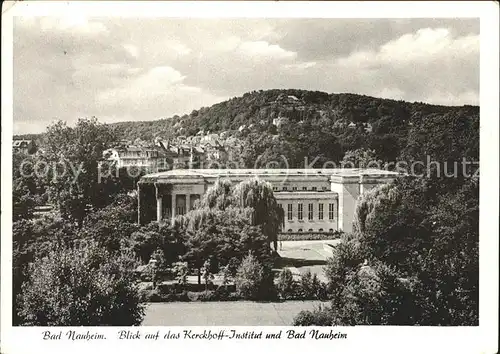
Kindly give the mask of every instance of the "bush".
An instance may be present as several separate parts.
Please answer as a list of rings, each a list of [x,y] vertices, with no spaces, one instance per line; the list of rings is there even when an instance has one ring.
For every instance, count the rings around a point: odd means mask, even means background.
[[[139,325],[144,315],[144,308],[141,304],[141,296],[138,285],[134,280],[133,270],[138,266],[129,254],[122,254],[111,257],[109,253],[95,242],[91,242],[72,248],[61,247],[51,250],[47,257],[36,258],[29,268],[27,281],[23,283],[19,309],[19,316],[23,325],[38,326],[88,326],[109,325],[120,326]]]
[[[305,233],[282,233],[278,234],[278,241],[288,241],[311,240],[330,240],[339,238],[342,234],[342,231],[334,231],[333,233],[327,232]]]
[[[293,321],[293,326],[331,326],[333,323],[333,315],[331,309],[328,307],[323,307],[321,305],[311,311],[307,310],[303,310],[296,315]]]
[[[287,268],[286,268],[281,271],[276,287],[280,298],[285,299],[292,299],[296,297],[297,293],[297,285],[293,278],[292,272]]]
[[[242,298],[250,300],[272,300],[276,295],[272,271],[268,267],[263,267],[250,252],[243,260],[238,268],[235,283],[237,292]]]
[[[215,291],[204,291],[202,292],[188,292],[189,299],[192,301],[200,301],[204,302],[211,301],[217,301],[219,300],[218,296]]]

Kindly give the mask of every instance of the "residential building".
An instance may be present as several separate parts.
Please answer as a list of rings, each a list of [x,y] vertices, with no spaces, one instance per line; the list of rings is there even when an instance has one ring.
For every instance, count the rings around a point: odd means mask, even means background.
[[[13,152],[27,154],[32,154],[36,152],[37,148],[36,144],[33,140],[15,139],[14,139],[12,144],[12,148]]]

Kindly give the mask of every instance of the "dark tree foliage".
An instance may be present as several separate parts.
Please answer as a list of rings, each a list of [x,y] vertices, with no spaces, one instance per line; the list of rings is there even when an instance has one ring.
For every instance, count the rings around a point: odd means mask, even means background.
[[[442,180],[408,177],[372,190],[362,196],[357,205],[355,226],[356,234],[343,236],[342,241],[335,249],[324,271],[329,281],[329,291],[332,302],[330,307],[314,316],[310,313],[301,316],[319,325],[327,315],[332,324],[343,325],[378,324],[401,325],[477,325],[479,318],[479,178],[469,178],[458,188],[454,182],[448,189]]]
[[[83,225],[80,231],[80,237],[95,240],[100,246],[105,248],[112,253],[120,250],[124,241],[128,240],[134,232],[138,229],[137,220],[137,197],[122,194],[116,196],[112,203],[105,207],[88,214],[84,221]]]
[[[74,247],[59,247],[52,249],[46,257],[37,257],[28,268],[28,280],[22,284],[19,308],[19,316],[22,320],[23,325],[38,326],[83,326],[116,325],[127,326],[140,324],[144,315],[144,307],[140,302],[140,297],[137,285],[133,274],[136,264],[129,254],[123,253],[117,257],[113,257],[94,242],[86,242]]]

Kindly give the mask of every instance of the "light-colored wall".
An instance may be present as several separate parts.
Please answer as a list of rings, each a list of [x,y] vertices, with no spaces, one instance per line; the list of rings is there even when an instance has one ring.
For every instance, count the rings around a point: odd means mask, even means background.
[[[336,231],[338,226],[337,199],[337,195],[330,192],[284,192],[275,194],[277,201],[282,206],[284,213],[284,222],[283,232],[299,232],[300,228],[304,232],[313,231],[318,233],[320,228],[324,232],[331,230]],[[302,220],[298,220],[298,205],[303,204],[303,216]],[[333,220],[329,220],[329,204],[334,205]],[[313,219],[309,221],[309,204],[313,204]],[[292,219],[288,220],[288,205],[292,204]],[[319,220],[319,205],[323,204],[323,219]]]
[[[360,194],[359,178],[345,178],[341,177],[339,178],[332,179],[331,190],[338,193],[338,229],[347,232],[352,232],[352,227],[357,199]]]

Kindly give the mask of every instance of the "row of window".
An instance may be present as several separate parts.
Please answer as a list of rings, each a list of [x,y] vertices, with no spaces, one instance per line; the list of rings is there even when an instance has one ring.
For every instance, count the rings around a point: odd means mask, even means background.
[[[334,231],[331,227],[328,231],[328,232],[333,233]],[[318,228],[318,232],[324,232],[324,229],[320,228],[319,230]],[[286,231],[290,233],[294,231],[292,229],[288,229],[288,230]],[[303,229],[298,229],[297,232],[304,232]],[[309,229],[308,232],[314,232],[314,230],[313,229]]]
[[[283,191],[287,191],[289,190],[287,186],[283,186],[281,190]],[[310,190],[313,191],[317,191],[317,187],[316,186],[312,186]],[[302,187],[302,191],[308,191],[308,187],[307,186],[303,186],[305,187]],[[277,186],[273,187],[273,191],[280,191],[280,190]],[[290,190],[295,191],[296,191],[299,189],[295,186]],[[325,186],[323,186],[322,189],[322,191],[326,191],[328,188]]]
[[[334,203],[328,203],[328,220],[335,220],[335,208]],[[307,213],[308,220],[314,220],[314,204],[309,202]],[[303,208],[304,206],[301,202],[297,206],[297,220],[303,220],[304,212]],[[287,220],[293,220],[294,211],[293,208],[293,204],[287,204]],[[324,204],[320,203],[318,206],[318,220],[324,220]],[[282,208],[282,204],[279,204],[279,207]]]

